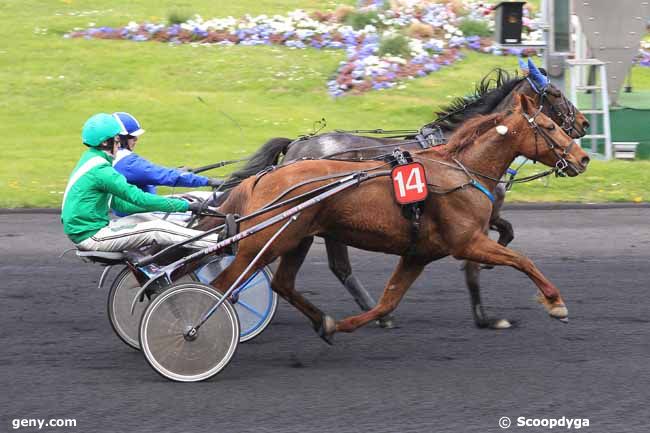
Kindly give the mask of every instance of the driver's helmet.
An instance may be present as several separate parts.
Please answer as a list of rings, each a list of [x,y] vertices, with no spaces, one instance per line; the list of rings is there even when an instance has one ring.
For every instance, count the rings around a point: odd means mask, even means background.
[[[124,112],[116,112],[112,115],[117,121],[120,125],[121,129],[119,134],[123,136],[134,136],[136,137],[142,135],[146,130],[142,129],[140,124],[135,117],[128,113]]]
[[[114,117],[105,113],[100,113],[92,116],[86,121],[82,129],[82,140],[84,144],[95,148],[105,141],[118,135],[121,131],[121,127]]]

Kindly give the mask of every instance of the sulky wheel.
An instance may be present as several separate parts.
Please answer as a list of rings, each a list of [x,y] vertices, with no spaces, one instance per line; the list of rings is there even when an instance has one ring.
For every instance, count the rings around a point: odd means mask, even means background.
[[[133,274],[128,267],[124,267],[119,273],[113,283],[109,292],[108,301],[108,314],[109,320],[113,329],[120,339],[129,346],[137,350],[140,350],[139,337],[139,327],[141,317],[150,299],[145,296],[142,302],[136,304],[133,314],[130,311],[133,300],[137,293],[140,289],[140,285]],[[195,280],[189,276],[184,276],[177,282],[190,282]]]
[[[268,267],[264,267],[251,278],[244,282],[243,286],[237,290],[237,301],[233,304],[238,314],[241,329],[240,342],[249,341],[261,334],[272,321],[278,306],[278,296],[271,288],[272,273]],[[234,256],[222,256],[212,260],[195,273],[198,279],[202,282],[208,284],[212,281],[234,260]]]
[[[194,382],[208,379],[217,374],[227,366],[236,351],[240,334],[239,322],[236,311],[228,300],[221,304],[214,314],[199,328],[197,333],[191,338],[186,335],[189,330],[200,321],[203,315],[223,296],[211,287],[200,283],[179,283],[172,286],[152,300],[142,316],[139,335],[142,350],[148,363],[160,374],[170,380],[185,382]]]

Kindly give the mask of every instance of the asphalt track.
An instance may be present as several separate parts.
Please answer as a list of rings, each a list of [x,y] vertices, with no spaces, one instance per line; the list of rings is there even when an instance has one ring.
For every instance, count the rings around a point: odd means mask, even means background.
[[[77,428],[45,428],[41,431],[110,432],[499,432],[498,420],[505,415],[512,419],[511,431],[551,431],[541,427],[516,427],[517,417],[590,419],[586,432],[650,432],[649,315],[650,208],[584,210],[513,210],[505,213],[517,230],[513,247],[528,254],[562,292],[569,308],[570,324],[550,320],[534,300],[534,285],[524,276],[507,267],[483,272],[484,301],[492,315],[518,321],[518,327],[503,331],[478,330],[473,326],[459,263],[449,258],[430,265],[414,285],[395,314],[400,329],[382,330],[373,325],[348,335],[336,335],[334,347],[327,346],[314,334],[303,317],[284,302],[269,329],[254,341],[240,346],[231,365],[213,380],[195,384],[170,383],[157,375],[139,353],[128,348],[114,336],[105,315],[106,294],[95,287],[102,268],[57,256],[70,245],[62,234],[57,214],[0,215],[0,416],[0,431],[12,431],[13,418],[75,418]],[[318,305],[337,318],[356,312],[356,305],[327,269],[323,245],[315,245],[300,275],[299,286]],[[380,292],[397,258],[354,250],[353,261],[359,276],[376,296]]]

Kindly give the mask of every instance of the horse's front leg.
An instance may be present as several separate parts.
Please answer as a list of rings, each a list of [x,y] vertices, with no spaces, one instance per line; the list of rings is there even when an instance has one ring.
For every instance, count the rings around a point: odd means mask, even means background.
[[[511,322],[505,319],[494,319],[488,318],[484,311],[481,299],[479,280],[480,270],[480,264],[472,261],[466,261],[464,267],[466,282],[469,291],[473,316],[475,324],[478,328],[503,329],[509,328],[512,326]]]
[[[331,239],[325,238],[325,242],[329,266],[330,270],[334,273],[358,304],[362,311],[368,311],[375,306],[375,302],[372,297],[357,277],[353,274],[347,248],[347,246]],[[384,328],[394,328],[393,319],[389,315],[378,319],[378,324]]]
[[[336,332],[351,332],[369,322],[385,316],[394,310],[397,306],[407,290],[421,273],[424,268],[425,264],[415,260],[413,257],[403,256],[388,282],[380,299],[376,306],[367,312],[354,316],[349,317],[337,322],[336,327]]]
[[[539,299],[551,317],[564,321],[568,321],[568,311],[558,290],[539,270],[529,258],[508,248],[501,245],[488,237],[484,233],[480,232],[475,235],[474,239],[463,249],[459,251],[454,251],[453,256],[458,259],[464,259],[492,265],[503,265],[513,267],[528,275],[531,280],[537,285],[541,295]]]
[[[481,264],[470,261],[465,261],[464,268],[466,282],[470,295],[472,312],[475,324],[478,328],[504,329],[512,326],[508,320],[504,319],[494,319],[488,318],[484,311],[481,300],[480,285],[480,278]],[[513,239],[514,235],[510,223],[504,219],[500,217],[500,211],[505,199],[506,190],[504,184],[498,184],[495,190],[495,197],[490,218],[490,228],[495,229],[499,231],[499,244],[506,246]],[[488,265],[484,265],[485,268],[491,268],[494,266]]]

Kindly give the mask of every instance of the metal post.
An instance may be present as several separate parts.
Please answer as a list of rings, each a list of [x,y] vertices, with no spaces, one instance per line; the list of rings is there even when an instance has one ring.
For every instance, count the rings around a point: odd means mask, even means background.
[[[580,79],[581,75],[580,68],[576,65],[569,65],[570,77],[571,81],[570,92],[570,97],[573,104],[579,109],[580,109],[578,101],[577,88],[580,84]],[[581,139],[575,139],[576,143],[581,146]]]
[[[593,66],[589,66],[589,76],[588,85],[592,86],[597,84],[598,77],[596,77],[596,69],[601,67]],[[591,97],[591,110],[597,109],[598,105],[596,90],[589,90]],[[595,132],[598,133],[598,118],[597,114],[590,114],[590,122],[593,127]],[[598,143],[598,139],[594,137],[591,140],[591,153],[597,153],[598,149],[597,145]],[[606,77],[602,75],[602,69],[599,69],[601,83],[604,79],[606,82]],[[602,107],[603,111],[607,107]]]
[[[550,14],[549,11],[549,0],[542,0],[541,3],[542,27],[543,29],[543,39],[545,43],[543,51],[543,65],[548,72],[549,68],[549,46],[550,42],[549,21]]]
[[[608,160],[612,159],[613,154],[612,149],[610,122],[609,97],[606,68],[605,64],[600,65],[600,77],[602,85],[602,92],[603,126],[603,130],[605,137],[604,151],[605,157]]]

